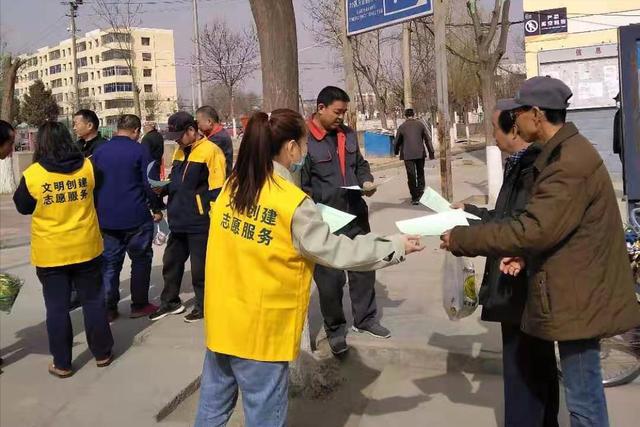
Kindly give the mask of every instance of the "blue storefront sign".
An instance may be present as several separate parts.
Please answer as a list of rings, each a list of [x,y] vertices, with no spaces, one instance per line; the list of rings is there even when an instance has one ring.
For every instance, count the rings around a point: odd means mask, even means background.
[[[392,25],[423,16],[433,14],[433,7],[432,0],[346,0],[347,35],[352,35]]]

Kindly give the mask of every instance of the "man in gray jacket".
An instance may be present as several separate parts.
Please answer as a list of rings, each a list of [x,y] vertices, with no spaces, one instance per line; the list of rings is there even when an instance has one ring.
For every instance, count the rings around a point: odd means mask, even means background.
[[[405,114],[406,120],[398,129],[395,141],[395,155],[400,154],[400,159],[404,160],[407,173],[408,185],[413,205],[417,205],[424,192],[425,186],[425,178],[424,171],[426,152],[428,149],[430,161],[435,158],[433,146],[428,132],[425,125],[420,121],[415,119],[415,114],[413,109],[406,109]]]

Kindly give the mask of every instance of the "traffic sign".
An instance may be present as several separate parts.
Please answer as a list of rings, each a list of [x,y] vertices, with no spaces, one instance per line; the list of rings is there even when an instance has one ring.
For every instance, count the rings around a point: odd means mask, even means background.
[[[346,4],[347,35],[353,35],[396,24],[419,17],[433,14],[433,4],[432,0],[344,0]]]

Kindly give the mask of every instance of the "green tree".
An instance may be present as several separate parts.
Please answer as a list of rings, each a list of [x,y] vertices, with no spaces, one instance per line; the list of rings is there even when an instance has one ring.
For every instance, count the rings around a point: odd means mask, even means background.
[[[57,120],[59,113],[59,107],[50,90],[46,89],[42,80],[36,80],[29,88],[29,93],[24,96],[24,100],[20,112],[23,119],[30,125],[38,127],[49,120]]]

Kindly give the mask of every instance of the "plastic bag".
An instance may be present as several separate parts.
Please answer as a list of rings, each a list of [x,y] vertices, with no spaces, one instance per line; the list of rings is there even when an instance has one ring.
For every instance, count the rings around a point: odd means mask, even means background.
[[[443,295],[443,306],[450,320],[459,320],[472,314],[478,306],[478,296],[476,288],[476,281],[474,263],[469,258],[456,257],[452,254],[447,252],[444,259],[442,285]]]
[[[4,273],[0,273],[0,310],[9,314],[13,306],[22,286],[23,282],[20,278]]]
[[[164,245],[166,242],[170,233],[170,230],[165,216],[162,220],[154,224],[154,233],[153,244],[160,246]]]

